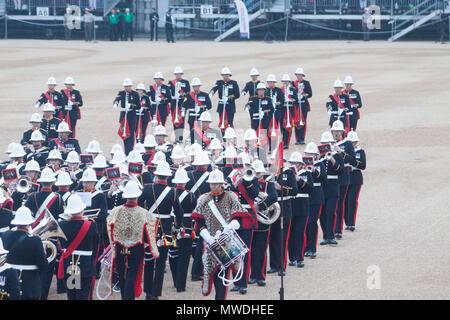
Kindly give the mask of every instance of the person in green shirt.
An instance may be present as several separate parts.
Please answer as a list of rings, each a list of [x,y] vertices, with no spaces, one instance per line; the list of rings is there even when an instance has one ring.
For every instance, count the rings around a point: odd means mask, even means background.
[[[109,36],[111,41],[117,41],[118,33],[117,35],[118,29],[118,16],[115,11],[115,9],[113,9],[112,8],[111,13],[108,17],[109,27]]]
[[[133,25],[134,15],[135,14],[131,13],[129,8],[126,8],[125,11],[124,15],[125,29],[125,41],[129,41],[128,40],[129,37],[132,42],[133,40]]]

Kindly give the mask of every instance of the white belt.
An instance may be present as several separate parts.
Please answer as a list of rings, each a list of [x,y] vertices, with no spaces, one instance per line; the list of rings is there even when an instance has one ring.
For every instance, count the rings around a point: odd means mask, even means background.
[[[8,227],[2,227],[4,228],[0,228],[0,233],[2,233],[10,230],[10,228]]]
[[[321,185],[320,181],[319,183],[313,183],[313,186],[318,187],[322,186]]]
[[[9,264],[12,268],[20,270],[37,270],[39,269],[37,265],[23,265]]]
[[[350,167],[352,166],[348,163],[346,163],[345,162],[344,167]]]
[[[192,217],[191,216],[191,215],[189,212],[188,214],[184,214],[183,217],[188,218]]]
[[[352,167],[352,171],[361,171],[361,169],[354,167]],[[1,228],[0,231],[1,233]]]
[[[327,179],[338,179],[338,176],[336,175],[329,175],[328,174]]]
[[[126,108],[121,108],[120,112],[126,112]],[[132,111],[131,107],[128,111]]]
[[[242,207],[247,209],[251,209],[251,206],[248,204],[242,204]]]
[[[139,112],[136,112],[136,116],[144,116],[144,113],[142,112],[143,113]]]
[[[309,198],[309,194],[300,193],[296,195],[295,198]]]
[[[86,256],[90,256],[92,255],[92,251],[76,250],[75,249],[72,253],[72,255]],[[64,251],[66,251],[65,249]]]
[[[353,112],[347,112],[347,115],[353,115]]]
[[[155,219],[156,218],[163,219],[168,219],[172,217],[170,214],[162,215],[158,214],[154,214]]]
[[[278,201],[284,200],[282,201],[287,200],[294,198],[291,196],[286,196],[284,197],[283,198],[283,199],[280,197],[277,198],[277,202]]]

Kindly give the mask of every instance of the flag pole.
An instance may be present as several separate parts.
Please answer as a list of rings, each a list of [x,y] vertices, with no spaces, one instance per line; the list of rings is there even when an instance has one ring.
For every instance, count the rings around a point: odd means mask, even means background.
[[[280,300],[284,300],[284,247],[283,243],[284,237],[284,227],[283,229],[284,219],[284,199],[283,191],[284,181],[283,177],[284,155],[284,147],[283,143],[280,143],[278,147],[279,149],[281,146],[281,154],[282,154],[280,167],[281,167],[280,173],[278,174],[281,174],[281,204],[280,223],[281,233],[280,231],[281,243],[281,271],[280,284],[280,288],[279,292]],[[277,151],[280,152],[280,150]]]

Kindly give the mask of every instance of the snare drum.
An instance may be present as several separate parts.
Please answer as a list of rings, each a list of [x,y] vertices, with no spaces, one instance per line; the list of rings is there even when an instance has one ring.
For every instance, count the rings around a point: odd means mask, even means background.
[[[234,229],[230,229],[221,234],[213,243],[207,244],[207,248],[212,254],[218,263],[220,265],[224,268],[227,268],[232,265],[242,257],[242,259],[249,250],[245,244],[235,231]]]

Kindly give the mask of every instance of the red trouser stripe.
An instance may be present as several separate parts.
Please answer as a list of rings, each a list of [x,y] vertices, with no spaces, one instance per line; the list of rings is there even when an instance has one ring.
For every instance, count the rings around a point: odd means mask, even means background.
[[[356,199],[356,204],[355,209],[354,218],[353,222],[354,224],[353,226],[357,225],[356,224],[356,218],[358,207],[359,202],[358,201],[360,193],[362,186],[363,185],[360,185]]]
[[[343,199],[342,206],[342,212],[341,223],[339,233],[342,233],[342,230],[344,221],[345,211],[345,207],[346,199],[349,187],[349,185],[347,185],[346,191]]]
[[[269,244],[270,233],[270,229],[269,229],[267,237],[267,240],[266,245],[264,251],[264,261],[261,272],[262,275],[264,280],[266,279],[266,274],[265,274],[267,259],[267,248]]]

